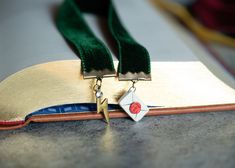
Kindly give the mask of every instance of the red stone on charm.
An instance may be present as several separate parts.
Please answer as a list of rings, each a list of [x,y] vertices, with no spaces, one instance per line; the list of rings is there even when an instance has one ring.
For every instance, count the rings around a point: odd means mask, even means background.
[[[141,110],[141,104],[138,102],[135,102],[131,103],[131,104],[129,108],[130,112],[133,114],[138,114]]]

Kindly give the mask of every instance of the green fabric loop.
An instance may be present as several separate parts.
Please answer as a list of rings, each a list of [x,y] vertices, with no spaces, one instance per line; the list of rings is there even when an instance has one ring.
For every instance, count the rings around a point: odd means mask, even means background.
[[[88,73],[94,70],[99,71],[103,71],[107,70],[114,72],[113,63],[111,55],[109,51],[105,46],[92,32],[84,20],[81,12],[88,12],[96,14],[102,15],[106,18],[108,22],[108,26],[111,36],[116,43],[118,52],[118,56],[119,64],[118,68],[119,76],[120,78],[120,73],[124,75],[128,73],[136,74],[133,79],[132,76],[129,80],[146,78],[150,79],[150,74],[151,70],[150,65],[150,58],[147,50],[141,45],[134,40],[131,36],[125,29],[119,19],[111,0],[79,0],[76,2],[73,0],[65,0],[59,12],[57,20],[57,24],[58,28],[67,40],[73,44],[78,51],[82,61],[82,65],[83,71]],[[139,73],[144,73],[146,76],[139,77]]]
[[[118,53],[119,65],[118,69],[119,73],[124,74],[128,73],[129,72],[134,73],[138,73],[143,72],[146,74],[150,74],[151,70],[150,65],[150,57],[148,51],[143,46],[136,42],[126,30],[121,23],[113,5],[111,1],[110,5],[108,17],[109,29],[118,46]]]
[[[111,55],[109,51],[101,41],[95,36],[86,23],[82,15],[78,5],[76,4],[74,0],[65,0],[60,9],[57,18],[57,26],[60,31],[68,41],[72,43],[78,51],[82,62],[82,69],[84,73],[89,73],[92,71],[103,71],[102,75],[109,74],[111,72],[115,73],[113,62]]]

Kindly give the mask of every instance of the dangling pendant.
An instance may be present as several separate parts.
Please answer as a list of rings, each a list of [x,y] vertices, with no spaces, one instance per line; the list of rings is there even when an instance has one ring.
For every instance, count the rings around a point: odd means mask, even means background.
[[[132,87],[119,99],[119,104],[123,109],[133,120],[137,122],[138,121],[142,119],[146,114],[149,110],[147,106],[136,96],[135,91],[136,89],[134,85],[136,82],[137,81],[132,81],[133,83]]]
[[[103,93],[101,90],[102,80],[101,78],[97,78],[96,84],[95,84],[94,88],[96,100],[97,106],[97,113],[99,113],[103,112],[104,117],[107,123],[108,124],[109,124],[109,120],[108,105],[108,100],[106,97],[103,101],[102,99]]]

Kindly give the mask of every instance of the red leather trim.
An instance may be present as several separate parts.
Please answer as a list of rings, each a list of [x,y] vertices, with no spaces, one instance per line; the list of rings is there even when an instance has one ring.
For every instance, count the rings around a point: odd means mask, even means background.
[[[0,123],[0,130],[10,130],[19,128],[23,127],[27,125],[31,122],[51,122],[64,121],[85,120],[99,119],[103,119],[103,118],[102,114],[94,113],[90,112],[88,113],[77,113],[57,114],[43,115],[33,116],[29,118],[24,122],[20,121],[18,125],[13,125],[7,124],[1,125]],[[171,108],[164,108],[152,109],[148,112],[146,116],[170,115],[181,114],[195,113],[210,112],[215,112],[224,111],[235,110],[235,104],[220,104],[222,105],[218,105],[198,106],[183,107]],[[125,112],[121,111],[114,111],[109,113],[110,118],[121,118],[128,117],[128,116]]]
[[[26,121],[20,120],[22,121],[0,121],[0,125],[17,125],[22,124]]]

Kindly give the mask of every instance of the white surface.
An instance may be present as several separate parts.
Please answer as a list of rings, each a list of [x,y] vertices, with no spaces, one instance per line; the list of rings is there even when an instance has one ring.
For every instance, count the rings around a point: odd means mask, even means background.
[[[0,80],[4,79],[5,77],[22,69],[29,66],[50,61],[72,59],[77,59],[77,56],[73,53],[64,40],[61,35],[57,30],[54,23],[53,19],[53,9],[59,4],[60,0],[15,0],[1,0],[0,11],[0,76]]]

